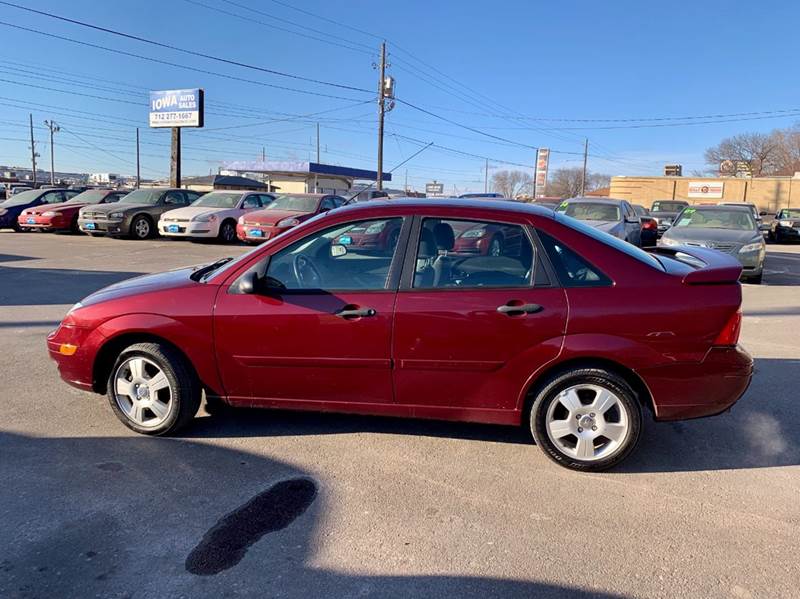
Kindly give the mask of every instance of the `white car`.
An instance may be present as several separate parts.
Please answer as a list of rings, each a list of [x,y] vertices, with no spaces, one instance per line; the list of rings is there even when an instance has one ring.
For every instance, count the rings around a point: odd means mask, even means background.
[[[236,225],[239,217],[250,211],[265,208],[274,201],[275,196],[266,192],[243,191],[214,191],[204,195],[188,206],[168,211],[161,215],[158,225],[159,234],[166,237],[201,238],[216,238],[225,243],[233,243],[236,239]]]

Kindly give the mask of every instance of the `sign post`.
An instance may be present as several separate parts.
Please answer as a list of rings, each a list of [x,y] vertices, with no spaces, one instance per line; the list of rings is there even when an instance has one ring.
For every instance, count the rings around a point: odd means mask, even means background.
[[[156,91],[150,91],[150,98],[149,124],[151,128],[172,128],[172,137],[170,168],[170,186],[175,187],[181,187],[181,137],[180,128],[185,127],[204,127],[204,90],[199,88],[187,89]]]

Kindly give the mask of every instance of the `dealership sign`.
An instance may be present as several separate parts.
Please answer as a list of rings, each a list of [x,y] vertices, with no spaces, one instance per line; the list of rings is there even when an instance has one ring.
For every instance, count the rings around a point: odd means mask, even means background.
[[[549,165],[549,156],[550,150],[547,148],[539,148],[537,152],[536,175],[536,180],[535,184],[538,191],[543,191],[546,184]]]
[[[156,91],[150,91],[149,116],[149,127],[203,127],[204,113],[204,90],[195,89]]]
[[[444,184],[435,181],[431,183],[427,183],[425,187],[427,195],[439,195],[443,194],[444,188]]]
[[[695,198],[719,199],[723,198],[724,182],[710,181],[690,181],[688,184],[688,198]]]

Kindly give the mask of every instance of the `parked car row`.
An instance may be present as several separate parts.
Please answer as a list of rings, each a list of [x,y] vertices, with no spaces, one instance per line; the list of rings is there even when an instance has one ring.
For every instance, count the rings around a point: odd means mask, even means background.
[[[175,188],[143,188],[128,192],[110,189],[91,189],[81,193],[71,189],[41,189],[22,192],[0,206],[0,228],[11,228],[18,231],[63,231],[82,232],[89,235],[146,239],[158,235],[170,238],[216,239],[224,243],[234,242],[237,238],[247,243],[261,243],[319,214],[344,205],[347,200],[341,196],[325,194],[278,194],[255,191],[215,191],[207,193]]]

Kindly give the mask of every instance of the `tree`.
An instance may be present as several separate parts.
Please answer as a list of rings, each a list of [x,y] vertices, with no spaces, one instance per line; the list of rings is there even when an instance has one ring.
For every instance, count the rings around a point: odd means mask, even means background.
[[[533,181],[530,175],[522,171],[509,171],[505,170],[494,173],[491,180],[493,190],[508,198],[514,198],[526,191],[529,191],[532,186]]]
[[[571,168],[560,168],[552,172],[547,183],[545,194],[549,196],[565,198],[581,196],[583,171],[582,167],[573,167]],[[610,176],[604,174],[587,172],[585,192],[596,190],[603,187],[607,187],[610,183]]]
[[[743,133],[724,139],[716,146],[707,149],[705,153],[705,160],[709,165],[718,169],[721,162],[728,160],[746,162],[753,177],[773,174],[777,169],[776,163],[779,152],[779,141],[776,136],[776,131],[771,134],[757,133]]]

